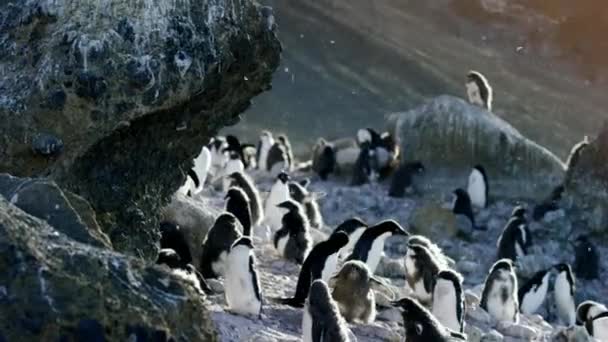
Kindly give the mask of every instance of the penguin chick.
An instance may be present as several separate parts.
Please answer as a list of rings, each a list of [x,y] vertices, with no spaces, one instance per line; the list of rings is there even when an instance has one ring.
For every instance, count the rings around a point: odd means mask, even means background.
[[[431,311],[438,321],[449,329],[462,333],[464,332],[465,303],[464,294],[462,287],[463,280],[460,274],[452,270],[442,270],[435,277],[433,283],[432,302]]]
[[[230,187],[236,187],[240,188],[244,191],[247,196],[249,200],[249,204],[251,213],[251,224],[255,226],[259,225],[264,217],[264,213],[262,207],[262,202],[258,191],[253,181],[244,173],[236,172],[229,175],[230,183]]]
[[[272,186],[265,204],[265,211],[266,221],[272,230],[276,231],[280,228],[283,215],[283,211],[277,206],[282,203],[290,199],[290,195],[288,182],[291,178],[287,173],[281,172],[277,177],[275,182]]]
[[[241,232],[243,229],[237,218],[233,215],[229,213],[222,213],[216,220],[214,224],[208,232],[203,243],[200,266],[203,277],[207,279],[223,276],[225,272],[226,260],[231,247],[234,242],[241,237]]]
[[[320,342],[324,341],[341,342],[350,342],[347,325],[340,313],[337,304],[332,298],[328,287],[323,280],[318,279],[313,282],[310,288],[310,292],[306,301],[303,317],[302,326],[303,335],[302,342]]]
[[[268,166],[267,161],[269,152],[271,148],[275,143],[274,139],[271,133],[267,131],[263,131],[260,136],[260,139],[258,143],[256,156],[258,169],[266,171],[268,170]]]
[[[328,179],[329,175],[335,172],[337,164],[336,157],[336,152],[333,146],[324,139],[320,138],[313,148],[312,164],[313,171],[319,175],[320,179],[324,181]]]
[[[413,295],[417,300],[423,304],[430,304],[432,298],[433,288],[433,282],[440,270],[439,264],[435,259],[432,253],[427,248],[420,245],[410,244],[408,247],[404,261],[406,282],[411,290],[413,291]]]
[[[375,296],[371,287],[372,283],[382,284],[382,282],[375,278],[367,267],[365,263],[353,260],[345,263],[337,275],[333,278],[335,281],[334,289],[332,296],[337,303],[342,315],[347,321],[351,323],[355,322],[370,323],[374,320],[376,315],[375,304]]]
[[[400,198],[405,196],[406,192],[409,188],[413,188],[413,181],[415,176],[420,175],[425,172],[425,167],[421,162],[417,161],[417,162],[406,163],[401,166],[397,170],[393,175],[389,191],[389,196],[393,197]]]
[[[604,305],[600,303],[591,300],[587,300],[579,304],[576,311],[576,322],[578,325],[582,325],[586,323],[586,322],[595,318],[601,314],[608,312],[608,308]]]
[[[366,229],[361,236],[355,245],[353,251],[347,259],[348,261],[353,260],[359,260],[366,263],[371,273],[374,274],[384,250],[384,245],[387,238],[394,235],[409,236],[409,233],[404,230],[395,220],[384,220],[373,226]]]
[[[348,244],[341,250],[340,255],[341,258],[344,258],[351,254],[356,244],[363,233],[368,227],[367,223],[363,222],[360,218],[355,217],[346,220],[339,225],[332,233],[343,232],[347,234],[349,238]]]
[[[599,253],[597,249],[587,236],[583,235],[578,237],[574,244],[575,252],[575,256],[574,271],[577,277],[580,278],[590,280],[599,278],[599,268],[600,262]]]
[[[452,194],[452,199],[451,208],[452,212],[456,215],[462,215],[467,218],[470,222],[473,229],[480,230],[485,230],[488,228],[483,226],[478,226],[475,221],[475,217],[473,213],[472,207],[471,200],[467,192],[460,188],[455,190]]]
[[[575,279],[569,264],[562,263],[554,266],[557,271],[557,275],[554,286],[554,295],[557,312],[558,317],[563,324],[567,326],[571,326],[575,324],[576,314],[576,310],[574,294],[576,288]]]
[[[193,283],[196,288],[207,294],[212,294],[213,292],[206,282],[202,275],[195,268],[192,264],[184,263],[176,252],[172,248],[160,249],[156,264],[161,265],[166,265],[171,269],[173,273]]]
[[[473,167],[468,179],[468,183],[467,192],[471,200],[472,206],[482,209],[487,207],[489,191],[489,185],[487,175],[485,170],[482,165],[477,165]]]
[[[340,249],[348,243],[348,236],[343,232],[339,232],[332,235],[326,240],[316,245],[311,251],[302,265],[299,275],[294,296],[280,301],[282,304],[286,304],[291,306],[300,307],[303,305],[312,282],[318,279],[320,279],[327,283],[336,271],[338,260],[338,256]]]
[[[467,74],[466,88],[469,101],[472,104],[480,106],[484,108],[490,112],[492,111],[493,93],[492,89],[489,83],[485,77],[480,72],[474,71],[469,71],[468,76]]]
[[[508,221],[501,234],[497,242],[498,251],[497,254],[497,260],[505,258],[515,261],[519,258],[527,255],[527,249],[528,245],[527,243],[528,235],[527,224],[521,219],[517,218],[513,218]]]
[[[282,171],[289,172],[290,168],[287,151],[284,145],[277,141],[270,149],[268,153],[267,164],[266,171],[273,175],[277,174]]]
[[[309,192],[306,187],[310,184],[309,180],[305,180],[300,182],[289,182],[290,197],[299,203],[304,207],[306,215],[310,223],[311,227],[319,229],[323,228],[323,221],[322,217],[317,200],[316,194]]]
[[[480,307],[487,311],[492,317],[498,321],[518,322],[519,305],[517,295],[517,279],[512,265],[512,261],[508,259],[500,259],[492,267],[485,281],[481,299]]]
[[[425,342],[430,341],[437,342],[466,341],[466,335],[452,331],[444,326],[425,308],[415,300],[411,298],[406,297],[392,303],[392,305],[402,310],[402,314],[405,331],[405,340],[409,342]]]
[[[454,260],[446,255],[441,248],[426,237],[421,235],[411,235],[408,240],[408,245],[420,245],[428,249],[431,253],[441,269],[446,269],[456,264]]]
[[[306,258],[312,245],[309,223],[303,212],[303,208],[296,202],[292,200],[288,200],[279,204],[277,207],[288,211],[283,215],[281,228],[274,234],[274,246],[285,259],[293,261],[298,264],[302,264]]]
[[[521,313],[528,315],[532,315],[536,313],[540,307],[545,301],[549,285],[549,280],[551,273],[547,270],[542,270],[538,272],[518,290],[518,297]]]
[[[160,249],[170,249],[176,252],[179,257],[181,261],[183,266],[192,262],[192,258],[189,246],[185,236],[183,232],[178,225],[165,221],[160,223],[160,232],[161,236],[160,243]]]
[[[249,199],[245,192],[241,189],[237,187],[230,187],[225,197],[226,201],[225,211],[230,213],[234,215],[240,222],[243,229],[243,235],[251,237],[251,213]]]
[[[233,244],[228,257],[227,268],[225,283],[225,290],[226,302],[230,311],[234,312],[241,315],[249,315],[261,317],[262,311],[263,299],[260,285],[257,273],[255,258],[253,251],[253,245],[250,237],[242,237]]]

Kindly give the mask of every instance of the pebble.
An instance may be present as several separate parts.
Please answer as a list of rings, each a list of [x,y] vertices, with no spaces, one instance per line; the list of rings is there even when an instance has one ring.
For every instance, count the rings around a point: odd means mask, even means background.
[[[538,337],[539,333],[534,329],[528,326],[520,324],[515,324],[511,322],[499,322],[496,329],[504,335],[518,338],[528,340],[532,340]]]
[[[467,315],[468,319],[472,320],[478,323],[486,325],[491,325],[491,324],[493,320],[491,316],[483,309],[478,306],[472,309],[467,311]]]
[[[482,337],[481,342],[502,342],[504,339],[503,335],[499,333],[499,332],[495,330],[492,330],[486,334]]]

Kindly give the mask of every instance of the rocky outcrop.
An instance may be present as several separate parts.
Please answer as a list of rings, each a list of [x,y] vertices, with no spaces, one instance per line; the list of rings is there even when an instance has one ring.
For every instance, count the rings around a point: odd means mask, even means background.
[[[389,115],[389,123],[400,143],[405,161],[419,160],[425,165],[427,182],[423,187],[429,192],[449,193],[457,187],[466,187],[468,176],[472,167],[478,164],[483,165],[487,172],[490,184],[490,197],[525,198],[536,198],[547,195],[556,185],[561,183],[564,176],[564,165],[556,156],[546,149],[521,135],[516,129],[500,118],[459,98],[448,96],[440,96],[408,112]]]
[[[157,266],[146,266],[142,260],[77,242],[56,230],[41,220],[30,215],[12,205],[0,195],[0,267],[3,271],[0,275],[0,341],[217,341],[216,331],[210,318],[205,297],[193,284]]]
[[[96,1],[34,0],[26,2],[4,1],[0,6],[0,122],[0,171],[22,177],[47,176],[89,201],[96,213],[98,221],[117,249],[150,258],[155,255],[159,210],[184,179],[196,153],[221,126],[238,122],[238,115],[249,106],[251,97],[269,88],[272,73],[279,63],[280,46],[274,32],[274,18],[270,8],[262,8],[250,1],[207,0],[203,1],[173,1],[143,0],[135,3],[125,0]]]

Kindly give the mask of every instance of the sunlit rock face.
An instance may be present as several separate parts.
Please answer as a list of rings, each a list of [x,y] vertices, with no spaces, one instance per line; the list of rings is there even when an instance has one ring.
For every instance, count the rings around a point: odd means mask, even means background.
[[[0,171],[19,176],[50,176],[63,186],[87,199],[96,211],[99,222],[117,249],[146,257],[154,255],[158,210],[182,182],[194,156],[220,127],[237,122],[239,114],[249,106],[251,97],[269,88],[270,78],[279,61],[280,45],[274,33],[275,25],[272,11],[247,1],[195,1],[127,0],[56,1],[35,0],[26,2],[11,1],[0,3]]]

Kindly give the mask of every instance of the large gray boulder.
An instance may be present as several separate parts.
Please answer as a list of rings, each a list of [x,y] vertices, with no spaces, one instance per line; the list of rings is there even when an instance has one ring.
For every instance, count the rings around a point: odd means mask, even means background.
[[[193,284],[161,267],[146,265],[142,260],[74,241],[42,221],[13,206],[0,195],[0,294],[0,341],[206,341],[219,341],[208,311],[208,303],[205,297]]]
[[[270,9],[261,7],[248,0],[153,1],[107,0],[9,1],[0,1],[0,146],[0,171],[23,177],[47,176],[66,188],[88,200],[96,212],[98,221],[117,249],[148,258],[155,257],[159,211],[182,182],[200,148],[220,127],[238,122],[238,115],[248,107],[253,96],[269,88],[272,73],[279,64],[280,45],[275,35],[274,18]]]
[[[420,160],[427,167],[424,188],[429,192],[448,193],[457,187],[466,188],[467,180],[472,167],[478,164],[483,165],[487,172],[490,184],[490,197],[541,198],[547,195],[554,187],[562,182],[564,175],[564,165],[557,157],[545,148],[521,135],[516,129],[500,118],[459,98],[445,95],[438,97],[408,112],[391,114],[388,118],[390,127],[395,134],[401,146],[403,158],[407,161]]]

